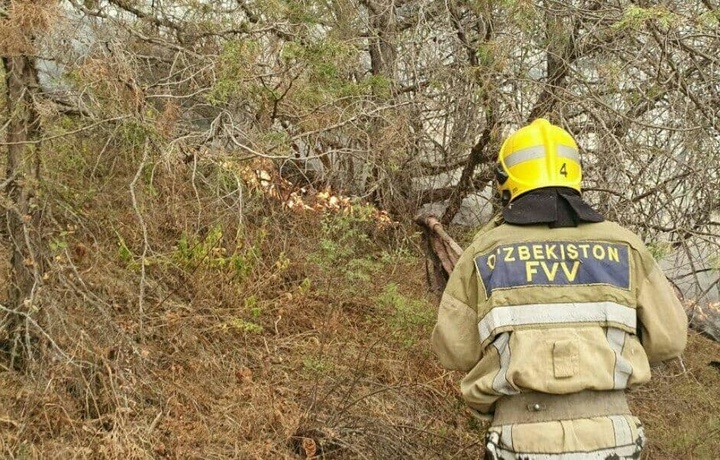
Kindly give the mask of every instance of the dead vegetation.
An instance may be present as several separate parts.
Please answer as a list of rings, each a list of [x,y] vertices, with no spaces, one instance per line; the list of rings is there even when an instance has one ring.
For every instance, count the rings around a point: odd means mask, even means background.
[[[386,221],[370,207],[356,201],[337,207],[321,205],[330,197],[305,194],[307,205],[295,210],[242,175],[261,169],[257,163],[237,169],[208,160],[194,169],[181,162],[146,164],[132,194],[128,187],[137,171],[108,168],[104,171],[79,157],[70,169],[66,157],[49,169],[56,176],[45,184],[53,202],[46,237],[52,262],[39,297],[41,308],[36,325],[30,325],[38,345],[24,373],[4,365],[0,382],[0,451],[5,458],[129,459],[324,458],[332,459],[481,458],[483,425],[465,411],[456,389],[459,375],[442,371],[429,351],[428,339],[434,319],[436,297],[428,292],[419,236],[412,227]],[[720,344],[692,333],[683,368],[660,368],[652,384],[631,394],[634,408],[645,421],[651,442],[649,458],[709,458],[720,449],[719,412],[720,373],[708,363],[720,357]],[[211,184],[240,184],[242,189],[213,187]]]

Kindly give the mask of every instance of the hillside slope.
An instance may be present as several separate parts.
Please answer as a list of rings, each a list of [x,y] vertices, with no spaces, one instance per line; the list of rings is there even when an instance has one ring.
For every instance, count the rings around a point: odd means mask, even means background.
[[[418,228],[394,222],[368,205],[323,191],[311,195],[277,190],[250,174],[252,168],[230,171],[226,164],[206,164],[193,170],[181,163],[140,175],[105,163],[60,161],[48,169],[64,180],[48,180],[47,242],[50,259],[38,298],[36,322],[29,324],[35,351],[20,367],[12,367],[4,349],[0,380],[0,457],[14,459],[439,459],[481,458],[483,425],[467,412],[458,394],[459,373],[444,372],[430,352],[429,338],[436,314],[437,297],[429,293]],[[715,458],[720,446],[720,371],[709,363],[720,360],[720,344],[693,332],[683,362],[658,367],[652,383],[629,394],[634,411],[645,421],[650,442],[648,459]],[[240,177],[248,185],[242,194],[232,188]],[[7,284],[10,267],[1,266],[0,277]],[[7,263],[9,255],[0,251],[0,261]]]
[[[97,344],[87,333],[78,335],[71,362],[57,362],[31,375],[5,370],[0,381],[0,447],[4,458],[112,458],[135,459],[164,458],[260,458],[366,458],[389,459],[482,458],[482,426],[464,408],[457,391],[458,374],[443,372],[429,352],[428,339],[434,317],[434,300],[426,294],[423,261],[406,255],[373,267],[368,278],[334,284],[308,282],[309,267],[296,266],[306,276],[273,291],[231,297],[226,304],[213,304],[199,294],[182,302],[170,298],[148,314],[145,324],[146,339],[141,343]],[[697,458],[711,460],[720,449],[720,372],[709,363],[720,358],[720,344],[692,332],[683,368],[677,363],[654,369],[653,383],[630,393],[631,406],[646,423],[651,459]],[[122,310],[121,302],[131,302],[133,288],[105,278],[107,305]],[[138,326],[130,311],[116,315],[119,329],[131,331]],[[81,308],[69,312],[66,321],[92,327]]]

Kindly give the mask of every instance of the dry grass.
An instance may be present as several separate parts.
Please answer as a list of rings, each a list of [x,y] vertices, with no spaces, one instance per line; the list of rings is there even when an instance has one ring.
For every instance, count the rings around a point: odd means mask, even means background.
[[[710,363],[720,358],[720,344],[697,332],[692,332],[689,337],[688,347],[681,362],[675,361],[665,364],[653,369],[653,379],[650,384],[631,393],[630,398],[632,409],[644,422],[650,442],[647,458],[660,460],[681,458],[696,459],[715,459],[720,451],[720,369],[713,367]]]
[[[158,168],[138,192],[141,209],[132,205],[127,186],[134,172],[79,159],[79,163],[48,166],[66,185],[53,190],[52,263],[43,292],[39,322],[58,347],[41,338],[37,354],[23,373],[7,369],[0,371],[0,456],[5,458],[120,459],[286,459],[309,458],[348,459],[456,459],[481,458],[483,426],[469,415],[458,396],[458,374],[444,372],[430,353],[428,342],[437,300],[426,292],[424,265],[411,229],[375,227],[368,214],[292,213],[272,201],[248,192],[241,207],[223,189],[211,187],[221,172],[212,164],[204,164],[202,178],[180,164]],[[720,450],[720,372],[707,364],[720,358],[720,344],[692,333],[683,368],[657,368],[651,385],[631,393],[632,405],[647,424],[651,459],[710,458]],[[138,211],[142,215],[147,237],[142,234]]]

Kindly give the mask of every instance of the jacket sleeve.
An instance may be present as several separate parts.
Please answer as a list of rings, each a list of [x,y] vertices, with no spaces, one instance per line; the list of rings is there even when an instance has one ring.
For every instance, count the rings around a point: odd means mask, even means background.
[[[478,282],[474,262],[473,254],[469,251],[465,251],[454,268],[440,302],[437,322],[432,333],[431,343],[432,349],[444,367],[450,370],[470,371],[477,363],[481,355],[480,341],[477,323]]]
[[[649,274],[641,284],[638,295],[638,315],[641,341],[651,363],[655,363],[681,356],[687,342],[688,318],[672,287],[659,266],[653,260]]]

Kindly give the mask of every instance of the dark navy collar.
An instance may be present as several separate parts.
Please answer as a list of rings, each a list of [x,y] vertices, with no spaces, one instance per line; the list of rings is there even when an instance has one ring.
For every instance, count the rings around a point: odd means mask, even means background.
[[[531,191],[522,195],[511,202],[502,210],[504,221],[511,224],[520,225],[547,224],[552,228],[561,227],[574,227],[583,222],[601,222],[605,219],[587,203],[582,198],[579,192],[573,189],[565,187],[549,187]]]

